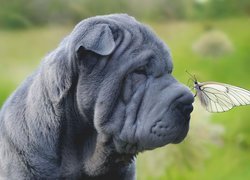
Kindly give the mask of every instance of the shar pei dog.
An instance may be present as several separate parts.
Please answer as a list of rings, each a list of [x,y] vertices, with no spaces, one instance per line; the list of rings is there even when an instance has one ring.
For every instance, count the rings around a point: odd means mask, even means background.
[[[115,14],[89,18],[80,22],[67,37],[63,39],[59,46],[45,57],[37,70],[23,82],[13,94],[7,100],[0,111],[0,178],[17,180],[52,179],[126,179],[130,180],[135,179],[135,156],[140,152],[157,148],[170,143],[180,143],[185,137],[189,128],[190,114],[193,108],[192,104],[194,99],[192,94],[187,87],[178,82],[171,74],[173,66],[169,50],[165,44],[146,26],[138,22],[134,18],[124,14]]]

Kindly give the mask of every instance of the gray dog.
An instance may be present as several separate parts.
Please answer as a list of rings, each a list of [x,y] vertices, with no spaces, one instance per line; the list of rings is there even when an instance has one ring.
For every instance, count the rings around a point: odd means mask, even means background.
[[[12,94],[4,105],[0,113],[0,179],[21,179],[25,180],[34,179],[129,179],[135,179],[135,157],[138,152],[154,149],[170,143],[180,143],[188,133],[190,114],[192,110],[193,97],[188,88],[178,82],[171,74],[173,66],[168,48],[151,30],[138,22],[133,18],[127,15],[115,14],[117,15],[99,16],[87,19],[79,23],[74,29],[61,43],[56,49],[46,56],[39,68]]]

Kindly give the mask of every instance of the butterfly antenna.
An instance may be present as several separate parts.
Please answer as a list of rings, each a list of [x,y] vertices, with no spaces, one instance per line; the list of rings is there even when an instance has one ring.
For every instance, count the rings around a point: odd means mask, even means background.
[[[195,76],[190,73],[186,70],[186,72],[190,77],[191,80],[195,82],[196,80]]]
[[[191,80],[192,82],[194,81],[190,78],[188,78],[187,85],[189,88],[190,89],[192,90],[190,91],[194,90],[194,86],[192,85]]]
[[[197,82],[197,79],[195,75],[193,77],[195,82]]]

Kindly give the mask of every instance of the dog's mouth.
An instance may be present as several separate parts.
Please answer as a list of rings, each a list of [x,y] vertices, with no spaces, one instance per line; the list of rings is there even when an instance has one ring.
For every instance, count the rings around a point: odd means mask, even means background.
[[[170,106],[167,112],[171,112],[171,114],[175,118],[171,120],[175,123],[167,124],[168,121],[163,117],[153,124],[148,133],[147,134],[147,129],[144,133],[137,129],[133,131],[134,136],[132,141],[129,139],[121,139],[118,137],[114,138],[117,148],[119,145],[120,152],[136,154],[137,153],[149,149],[151,149],[171,143],[175,144],[179,143],[184,140],[188,132],[189,128],[189,123],[191,115],[193,108],[192,104],[184,104],[178,103],[174,106]],[[139,117],[140,109],[140,104],[142,103],[145,92],[141,92],[140,97],[136,105],[133,113],[135,113],[133,122],[135,127],[139,128],[137,122]],[[138,139],[136,136],[136,132],[140,132],[149,138],[144,137]],[[147,141],[145,145],[145,140]],[[142,124],[139,126],[143,126]]]
[[[186,104],[178,103],[173,109],[173,113],[177,115],[175,116],[179,118],[176,120],[178,124],[178,133],[176,133],[176,136],[171,143],[176,144],[181,143],[179,142],[183,141],[187,134],[189,129],[189,124],[191,116],[191,112],[193,111],[193,107],[192,104]]]

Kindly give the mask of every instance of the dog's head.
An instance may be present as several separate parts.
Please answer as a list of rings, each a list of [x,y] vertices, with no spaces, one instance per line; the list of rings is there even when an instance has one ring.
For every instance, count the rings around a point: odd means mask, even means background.
[[[169,50],[166,46],[149,28],[138,22],[132,17],[125,15],[110,15],[106,16],[99,16],[87,19],[79,23],[68,37],[68,45],[71,61],[73,58],[78,74],[78,78],[76,91],[77,107],[80,113],[95,129],[99,133],[111,138],[115,145],[117,151],[121,153],[134,153],[145,150],[152,149],[171,143],[177,143],[184,139],[189,129],[189,124],[190,114],[192,110],[193,96],[187,88],[176,80],[171,74],[173,66]]]

